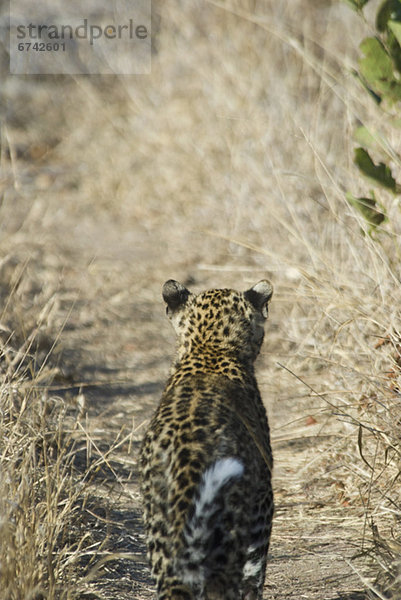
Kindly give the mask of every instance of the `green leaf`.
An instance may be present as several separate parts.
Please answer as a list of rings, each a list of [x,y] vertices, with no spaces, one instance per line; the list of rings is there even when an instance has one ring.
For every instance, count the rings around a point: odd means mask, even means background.
[[[354,160],[360,171],[367,177],[386,188],[396,192],[396,182],[392,175],[391,170],[388,166],[381,162],[377,165],[375,165],[368,152],[363,148],[356,148]]]
[[[368,38],[365,38],[360,45],[361,50],[365,56],[359,60],[359,65],[361,73],[366,80],[371,83],[384,79],[387,80],[393,78],[393,67],[391,58],[386,51],[382,43],[376,37],[372,37]]]
[[[386,98],[390,102],[394,102],[401,101],[401,83],[398,82],[394,74],[394,68],[392,59],[384,46],[379,39],[373,37],[363,39],[360,48],[364,55],[359,61],[359,67],[361,76],[365,80],[367,87],[372,89],[374,93]]]
[[[393,21],[394,20],[389,20],[388,22],[388,26],[394,35],[399,45],[401,46],[401,22]]]
[[[379,207],[374,197],[374,194],[372,193],[373,198],[367,198],[363,197],[359,198],[354,197],[351,193],[347,193],[346,196],[348,202],[362,215],[372,228],[375,228],[381,224],[386,218],[386,216],[384,208]]]

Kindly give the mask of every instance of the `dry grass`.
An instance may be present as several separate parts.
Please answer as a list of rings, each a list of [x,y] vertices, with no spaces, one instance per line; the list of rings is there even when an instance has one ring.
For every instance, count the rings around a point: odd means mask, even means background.
[[[101,463],[120,491],[132,500],[129,485],[109,460],[128,461],[131,443],[119,444],[131,432],[133,441],[141,437],[140,427],[156,398],[133,414],[137,421],[119,433],[120,422],[104,409],[104,416],[74,406],[80,381],[110,366],[102,382],[109,385],[115,365],[124,365],[126,379],[142,385],[164,378],[166,348],[158,348],[164,332],[158,303],[160,284],[170,276],[194,281],[195,288],[218,284],[242,287],[266,274],[275,282],[275,303],[261,376],[266,398],[270,398],[274,439],[279,456],[281,444],[316,435],[316,449],[294,477],[315,501],[325,506],[323,518],[341,519],[342,509],[349,515],[350,543],[359,559],[352,563],[373,595],[400,600],[401,509],[400,332],[400,249],[401,219],[398,199],[384,192],[380,195],[390,219],[374,238],[360,232],[367,226],[345,201],[345,192],[366,193],[369,187],[352,165],[352,132],[359,121],[379,130],[387,137],[395,177],[401,182],[401,138],[348,74],[365,31],[362,23],[343,5],[300,0],[285,2],[182,3],[178,1],[155,6],[161,18],[151,76],[133,78],[9,79],[4,83],[1,158],[3,191],[0,290],[2,303],[1,472],[1,529],[0,598],[72,598],[95,588],[82,581],[85,574],[114,548],[88,534],[87,483],[106,497],[110,489],[93,476]],[[49,385],[74,385],[71,406],[64,397],[54,398]],[[117,399],[126,422],[133,409],[121,395]],[[78,448],[85,456],[85,468],[73,467]],[[285,397],[287,414],[280,407]]]
[[[57,332],[54,328],[53,317],[58,305],[58,299],[48,271],[40,289],[37,280],[33,291],[28,262],[19,263],[15,254],[3,254],[1,274],[2,315],[1,322],[0,448],[0,599],[71,599],[76,597],[78,565],[86,535],[80,535],[76,516],[85,501],[86,493],[83,482],[79,483],[74,468],[74,458],[78,448],[74,440],[77,413],[63,399],[52,395],[48,389],[59,372],[56,362]]]
[[[19,378],[1,388],[2,405],[1,430],[2,447],[0,468],[1,472],[1,532],[0,536],[1,562],[1,587],[0,598],[5,599],[72,598],[74,567],[72,558],[76,546],[73,542],[73,524],[78,507],[77,501],[81,493],[76,489],[71,471],[71,457],[65,449],[64,411],[61,402],[42,397]]]

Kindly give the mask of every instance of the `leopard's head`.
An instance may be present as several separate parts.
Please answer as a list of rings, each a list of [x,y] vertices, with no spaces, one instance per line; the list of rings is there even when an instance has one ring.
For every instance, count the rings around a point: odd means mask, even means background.
[[[198,351],[225,353],[233,353],[240,358],[246,358],[254,360],[258,354],[264,337],[264,324],[268,315],[268,305],[271,299],[273,292],[272,284],[266,280],[260,281],[244,293],[229,289],[212,289],[196,295],[191,292],[182,284],[174,280],[168,280],[163,287],[163,298],[167,306],[166,312],[178,336],[178,352],[180,357],[189,352]]]

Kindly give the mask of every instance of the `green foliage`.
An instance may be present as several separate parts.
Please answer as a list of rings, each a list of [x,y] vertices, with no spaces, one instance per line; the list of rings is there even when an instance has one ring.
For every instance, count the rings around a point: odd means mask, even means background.
[[[361,56],[358,62],[358,77],[366,90],[387,113],[393,112],[394,118],[391,124],[397,128],[401,105],[401,0],[384,0],[377,11],[376,18],[376,35],[365,38],[360,44]],[[355,149],[354,163],[362,174],[374,185],[396,194],[400,192],[401,188],[397,183],[389,166],[384,162],[375,163],[367,149],[387,155],[386,150],[388,146],[384,133],[378,132],[373,133],[366,126],[361,126],[356,130],[354,138],[361,145]],[[369,226],[369,234],[387,220],[385,207],[376,200],[375,192],[371,191],[371,197],[356,197],[350,193],[346,193],[347,200],[352,207],[364,217]],[[347,0],[351,7],[363,16],[363,9],[369,0]]]
[[[378,95],[380,99],[385,98],[390,102],[396,102],[401,100],[401,83],[397,82],[397,77],[394,68],[394,64],[391,56],[388,51],[380,40],[374,37],[370,37],[364,39],[360,46],[360,48],[364,55],[359,61],[359,71],[360,75],[367,85],[370,88]]]
[[[355,151],[354,161],[357,166],[363,175],[369,178],[374,182],[382,186],[395,192],[396,188],[396,182],[392,175],[391,170],[385,163],[381,162],[377,165],[372,160],[367,150],[363,148],[357,148]]]
[[[346,194],[347,202],[361,214],[369,225],[368,229],[369,235],[373,231],[387,219],[385,209],[384,207],[378,204],[373,192],[371,192],[372,197],[362,197],[358,198],[349,193]]]

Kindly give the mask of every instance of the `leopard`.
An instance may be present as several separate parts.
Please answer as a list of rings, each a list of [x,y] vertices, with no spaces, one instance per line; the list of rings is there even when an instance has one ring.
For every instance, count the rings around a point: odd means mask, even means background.
[[[163,286],[162,293],[168,317],[178,337],[176,357],[157,409],[147,428],[140,450],[141,491],[143,499],[144,527],[150,566],[156,584],[158,600],[262,600],[274,506],[272,486],[272,470],[273,464],[268,419],[256,380],[254,364],[262,345],[269,303],[273,294],[272,284],[266,278],[244,292],[225,288],[208,290],[195,295],[177,281],[170,279]]]

